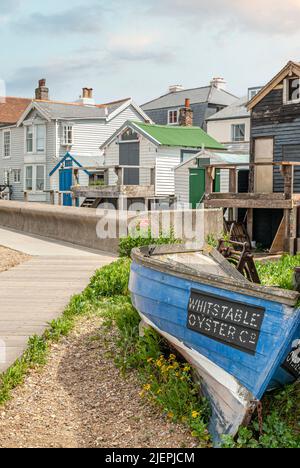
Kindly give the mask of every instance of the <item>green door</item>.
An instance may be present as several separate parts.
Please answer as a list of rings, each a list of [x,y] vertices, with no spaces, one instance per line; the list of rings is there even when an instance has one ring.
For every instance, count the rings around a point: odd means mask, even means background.
[[[192,205],[192,209],[196,209],[202,201],[205,194],[206,179],[205,174],[205,169],[197,168],[191,168],[190,171],[189,181],[190,195],[190,204]],[[221,184],[221,171],[216,169],[216,174],[214,186],[214,192],[219,193]]]

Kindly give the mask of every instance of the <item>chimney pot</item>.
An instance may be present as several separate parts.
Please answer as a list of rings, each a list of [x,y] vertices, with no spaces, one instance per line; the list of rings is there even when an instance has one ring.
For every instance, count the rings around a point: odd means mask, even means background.
[[[190,100],[191,99],[187,98],[185,100],[185,107],[189,109],[190,107]]]
[[[84,89],[83,87],[82,94],[83,99],[89,98],[89,88],[85,87]]]

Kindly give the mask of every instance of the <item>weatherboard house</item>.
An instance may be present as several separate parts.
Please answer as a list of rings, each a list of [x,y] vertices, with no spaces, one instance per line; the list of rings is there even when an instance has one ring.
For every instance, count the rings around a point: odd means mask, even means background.
[[[69,206],[72,202],[71,196],[67,194],[71,188],[70,168],[73,164],[77,167],[82,166],[97,167],[101,162],[101,155],[99,148],[122,124],[130,119],[145,121],[150,119],[130,98],[105,104],[97,104],[93,98],[93,90],[89,88],[84,88],[81,98],[76,102],[59,102],[51,100],[49,96],[49,90],[46,85],[46,80],[40,80],[33,99],[6,98],[0,101],[0,186],[9,185],[12,199],[21,201],[26,200],[32,202],[53,202],[57,203],[63,198],[63,203]],[[81,184],[89,184],[89,178],[94,179],[96,174],[85,171],[81,171],[78,176]],[[73,157],[62,161],[67,152]],[[59,192],[65,194],[59,198]]]
[[[209,117],[213,115],[238,101],[237,97],[226,90],[226,82],[221,78],[214,78],[208,86],[190,89],[184,89],[184,87],[179,85],[171,86],[168,93],[150,101],[142,105],[142,108],[152,120],[155,124],[162,125],[168,125],[177,126],[181,125],[180,118],[181,110],[185,105],[185,100],[189,99],[194,116],[194,125],[207,130],[206,121]]]
[[[300,251],[300,64],[295,62],[288,62],[286,66],[263,87],[251,100],[247,106],[251,116],[250,163],[249,192],[245,194],[239,194],[236,190],[236,176],[231,166],[232,181],[230,193],[224,194],[207,193],[205,203],[207,208],[244,208],[247,212],[246,220],[249,238],[273,252],[285,250],[292,253]]]
[[[190,126],[192,122],[188,100],[182,111],[182,121],[187,125],[179,126],[165,126],[142,122],[130,121],[125,123],[109,138],[100,147],[104,157],[105,185],[96,187],[73,187],[75,197],[84,197],[90,200],[92,207],[100,206],[104,202],[113,202],[116,208],[129,209],[132,203],[139,202],[146,204],[146,208],[151,207],[169,206],[174,200],[175,195],[175,178],[174,169],[181,163],[189,159],[203,148],[221,151],[226,151],[223,146],[198,127]]]

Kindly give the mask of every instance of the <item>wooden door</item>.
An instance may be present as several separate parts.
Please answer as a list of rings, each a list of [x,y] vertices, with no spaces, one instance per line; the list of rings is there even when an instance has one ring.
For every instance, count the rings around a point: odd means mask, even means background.
[[[273,193],[273,166],[260,166],[255,168],[255,178],[254,189],[256,193]],[[255,163],[272,163],[274,159],[274,142],[273,138],[257,138],[254,142]]]

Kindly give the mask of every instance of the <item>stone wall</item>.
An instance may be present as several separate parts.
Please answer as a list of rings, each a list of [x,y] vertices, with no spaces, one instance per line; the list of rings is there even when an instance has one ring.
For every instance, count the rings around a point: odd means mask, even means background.
[[[108,211],[70,207],[62,207],[43,204],[6,201],[0,201],[0,226],[26,233],[45,237],[93,249],[114,253],[118,253],[119,237],[128,233],[128,226],[133,225],[143,219],[143,224],[147,226],[147,214],[137,215],[133,213]],[[223,221],[222,210],[205,210],[196,224],[197,211],[188,211],[184,227],[200,232],[203,224],[203,235],[214,234],[217,238],[223,230]],[[158,214],[154,212],[149,216],[161,226],[163,213],[170,216],[172,227],[177,219],[184,213],[172,211]],[[111,225],[109,238],[99,238],[97,231],[101,234]]]

